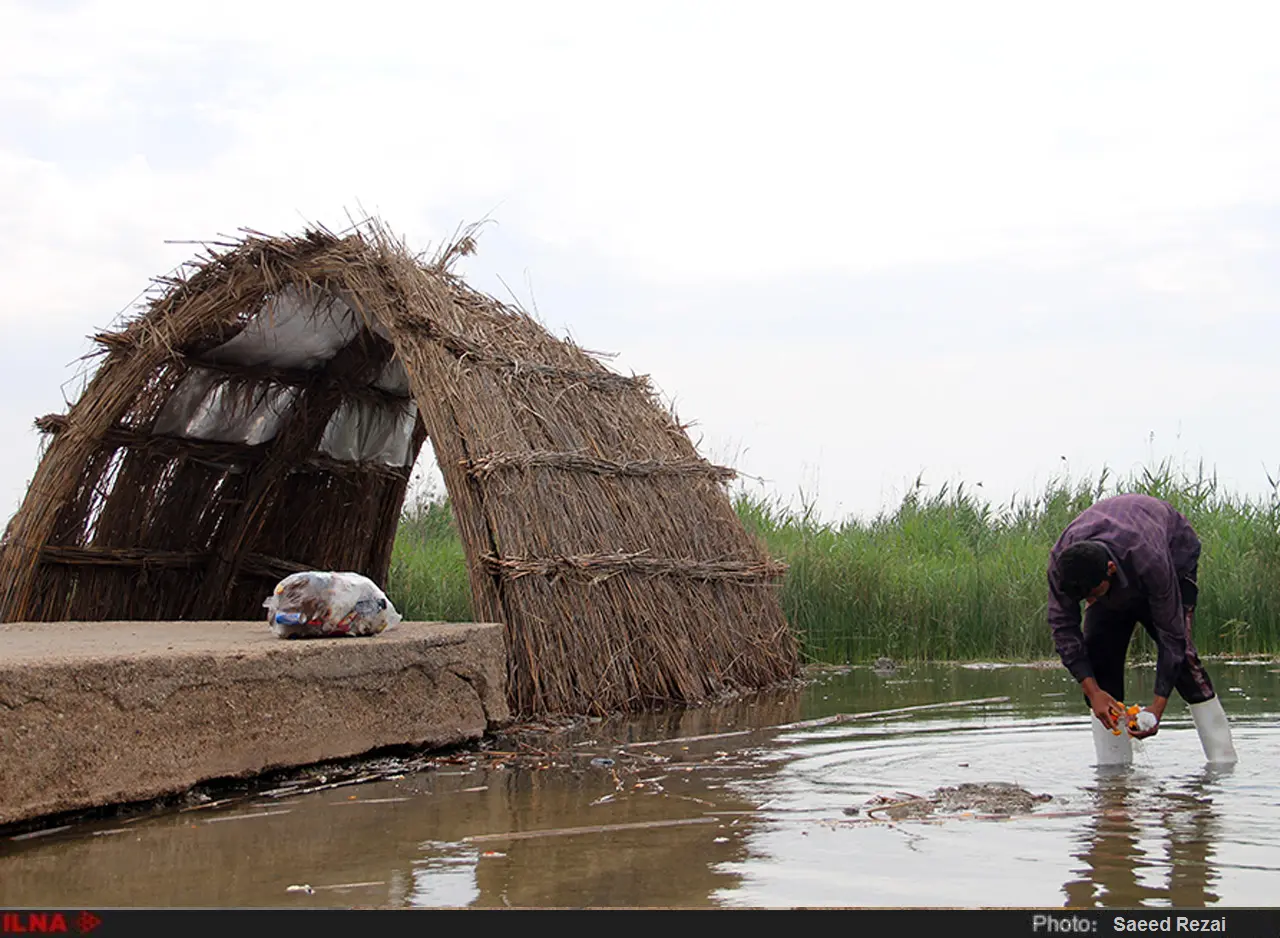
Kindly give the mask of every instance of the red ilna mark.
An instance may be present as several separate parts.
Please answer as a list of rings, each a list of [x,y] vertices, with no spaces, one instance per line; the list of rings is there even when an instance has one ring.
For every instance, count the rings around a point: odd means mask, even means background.
[[[68,928],[64,915],[59,912],[6,912],[0,915],[0,932],[14,934],[66,933]]]
[[[80,934],[87,934],[97,928],[102,922],[101,918],[88,911],[81,911],[77,917],[76,924],[77,929]]]

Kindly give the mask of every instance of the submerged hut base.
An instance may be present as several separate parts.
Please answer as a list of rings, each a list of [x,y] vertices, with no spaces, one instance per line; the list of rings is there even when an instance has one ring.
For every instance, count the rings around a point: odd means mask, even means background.
[[[51,624],[13,623],[0,628],[0,826],[54,814],[173,795],[209,779],[252,776],[272,769],[349,757],[390,746],[445,747],[477,739],[507,718],[502,625],[408,623],[375,638],[279,641],[259,622],[68,622]]]

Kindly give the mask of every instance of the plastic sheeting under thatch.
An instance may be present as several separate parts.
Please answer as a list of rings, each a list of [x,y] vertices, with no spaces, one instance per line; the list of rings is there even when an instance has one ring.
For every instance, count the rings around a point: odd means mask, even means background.
[[[342,238],[321,229],[292,239],[257,235],[216,245],[177,276],[164,279],[145,307],[120,331],[96,336],[105,356],[70,412],[36,421],[51,441],[0,549],[0,620],[257,618],[275,580],[302,569],[353,570],[384,584],[411,467],[430,436],[464,544],[476,618],[506,623],[510,700],[515,713],[608,711],[701,700],[729,690],[763,686],[795,675],[798,653],[775,594],[783,570],[740,525],[724,487],[733,472],[704,461],[644,377],[618,375],[568,341],[555,338],[525,313],[473,290],[447,269],[469,237],[424,264],[373,222]]]

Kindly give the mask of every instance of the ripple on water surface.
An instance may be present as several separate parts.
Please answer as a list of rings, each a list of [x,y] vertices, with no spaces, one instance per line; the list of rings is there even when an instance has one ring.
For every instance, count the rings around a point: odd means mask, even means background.
[[[334,789],[252,793],[224,806],[80,823],[44,836],[0,841],[0,906],[685,906],[1264,906],[1275,905],[1280,850],[1280,800],[1273,781],[1280,772],[1279,669],[1218,662],[1212,669],[1231,719],[1242,762],[1227,772],[1206,769],[1185,705],[1175,699],[1158,736],[1136,746],[1134,766],[1120,771],[1095,770],[1089,722],[1074,685],[1060,668],[905,666],[884,674],[864,668],[826,673],[799,687],[717,707],[592,724],[514,755],[478,754],[369,783]],[[1130,699],[1150,697],[1150,670],[1136,669]],[[1022,792],[1003,801],[966,800],[973,792]]]

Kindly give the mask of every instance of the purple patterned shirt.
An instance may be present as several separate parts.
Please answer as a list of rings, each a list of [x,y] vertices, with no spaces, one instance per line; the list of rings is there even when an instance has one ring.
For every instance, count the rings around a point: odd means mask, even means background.
[[[1096,601],[1101,610],[1150,610],[1150,626],[1154,631],[1158,645],[1155,695],[1169,697],[1188,654],[1188,633],[1182,605],[1180,578],[1194,577],[1200,552],[1200,541],[1184,516],[1163,500],[1130,493],[1098,501],[1068,525],[1050,552],[1048,571],[1048,621],[1057,651],[1065,667],[1078,682],[1094,675],[1082,639],[1080,602],[1073,602],[1062,593],[1058,557],[1065,548],[1084,539],[1102,542],[1118,569],[1108,593]]]

